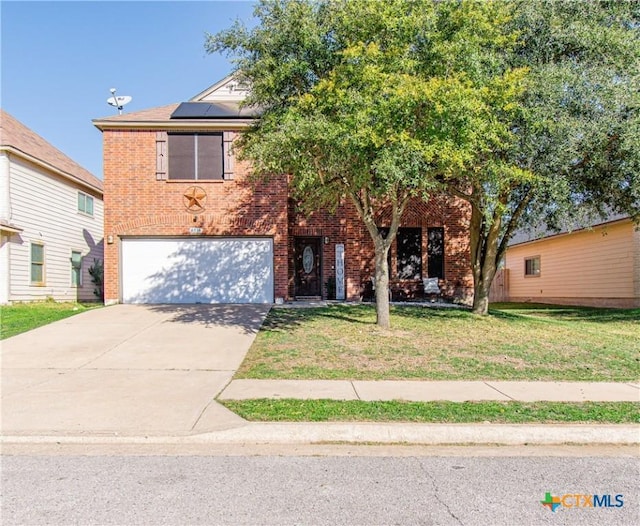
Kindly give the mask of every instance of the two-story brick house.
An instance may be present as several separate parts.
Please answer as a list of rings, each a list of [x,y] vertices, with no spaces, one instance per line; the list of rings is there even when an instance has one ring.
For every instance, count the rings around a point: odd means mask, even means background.
[[[105,222],[105,300],[109,303],[263,303],[300,298],[325,298],[336,294],[339,299],[356,300],[365,295],[374,271],[373,242],[349,201],[340,204],[335,212],[319,211],[307,216],[300,213],[289,196],[287,175],[256,183],[248,180],[249,166],[235,158],[231,143],[257,116],[252,110],[238,107],[247,89],[229,76],[186,102],[93,120],[103,134],[104,154]],[[438,277],[443,296],[453,299],[466,299],[473,289],[469,267],[468,211],[460,202],[442,197],[425,202],[417,200],[408,206],[389,258],[395,299],[420,294],[423,277]],[[389,220],[383,213],[379,220],[381,229],[388,226]]]

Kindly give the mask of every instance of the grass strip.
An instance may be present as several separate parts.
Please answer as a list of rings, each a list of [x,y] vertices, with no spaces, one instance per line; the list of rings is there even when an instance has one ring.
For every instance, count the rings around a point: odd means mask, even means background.
[[[577,403],[555,402],[449,402],[445,401],[429,402],[337,400],[253,399],[249,400],[221,400],[221,404],[249,421],[304,422],[408,422],[431,423],[476,423],[480,422],[501,423],[610,423],[617,424],[640,423],[640,403],[630,402],[589,402]]]
[[[103,304],[93,303],[86,304],[71,302],[60,303],[56,302],[44,301],[45,302],[19,303],[0,307],[0,340],[5,339],[36,328],[80,313],[91,309],[98,308]]]

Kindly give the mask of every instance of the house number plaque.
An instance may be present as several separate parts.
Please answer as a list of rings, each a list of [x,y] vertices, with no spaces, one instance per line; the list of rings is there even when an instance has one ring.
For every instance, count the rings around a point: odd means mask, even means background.
[[[314,256],[312,248],[310,246],[306,246],[303,252],[302,262],[303,264],[303,269],[306,274],[308,274],[312,272],[314,264]]]

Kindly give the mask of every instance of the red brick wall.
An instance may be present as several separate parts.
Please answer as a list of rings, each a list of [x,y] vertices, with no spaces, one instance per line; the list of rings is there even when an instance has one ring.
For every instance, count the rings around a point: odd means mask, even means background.
[[[329,243],[323,245],[323,284],[331,276],[335,276],[335,244],[345,243],[345,267],[347,300],[357,300],[361,298],[365,284],[375,272],[373,240],[350,201],[338,206],[334,214],[322,210],[307,214],[297,212],[293,203],[289,203],[289,266],[293,270],[293,249],[295,236],[314,236],[328,238]],[[472,296],[473,285],[470,267],[470,251],[468,234],[469,218],[469,208],[462,200],[437,196],[427,202],[417,199],[410,203],[402,217],[402,227],[422,227],[423,277],[427,277],[427,227],[444,227],[445,237],[445,279],[440,283],[444,298],[466,300]],[[384,227],[390,224],[390,211],[383,210],[377,219],[378,226]],[[392,277],[395,272],[396,246],[394,242],[391,249]],[[293,278],[289,280],[289,295],[294,296]]]
[[[121,236],[152,235],[156,236],[189,235],[190,227],[201,227],[203,235],[238,236],[271,236],[274,242],[275,297],[287,297],[287,249],[288,243],[287,220],[287,182],[284,176],[266,183],[258,183],[254,186],[246,177],[246,166],[236,162],[233,180],[212,182],[192,181],[156,181],[156,131],[115,131],[107,130],[103,132],[104,151],[105,235],[107,242],[105,249],[105,301],[110,302],[119,300],[119,241]],[[206,209],[196,214],[188,212],[184,206],[183,195],[189,186],[201,186],[207,194]],[[108,242],[111,235],[114,243]]]
[[[322,277],[323,287],[329,277],[335,275],[335,244],[345,244],[345,274],[347,300],[360,300],[364,283],[374,274],[373,242],[351,202],[342,203],[334,213],[319,211],[306,215],[297,211],[288,196],[286,176],[254,184],[247,179],[247,165],[236,162],[233,180],[210,182],[156,180],[156,130],[107,130],[103,132],[104,153],[105,250],[105,301],[112,302],[119,300],[119,243],[122,236],[158,236],[189,235],[190,227],[201,227],[203,235],[238,236],[271,236],[274,242],[275,296],[290,299],[294,297],[294,237],[299,236],[315,236],[323,238]],[[426,276],[426,236],[428,227],[441,226],[445,227],[445,279],[441,284],[446,297],[462,299],[470,297],[472,289],[468,235],[469,209],[460,201],[439,197],[426,202],[416,200],[409,205],[403,216],[402,226],[423,228],[423,272]],[[206,209],[198,214],[188,212],[184,206],[183,195],[189,186],[201,186],[207,194]],[[378,219],[379,226],[388,226],[389,219],[383,211]]]

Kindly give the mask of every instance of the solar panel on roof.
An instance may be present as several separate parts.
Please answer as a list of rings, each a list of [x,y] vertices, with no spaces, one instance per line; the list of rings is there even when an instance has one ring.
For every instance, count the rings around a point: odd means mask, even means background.
[[[254,117],[258,116],[258,112],[250,108],[239,108],[237,104],[231,103],[215,103],[193,102],[184,102],[179,105],[170,116],[171,119],[223,119],[246,118]]]

